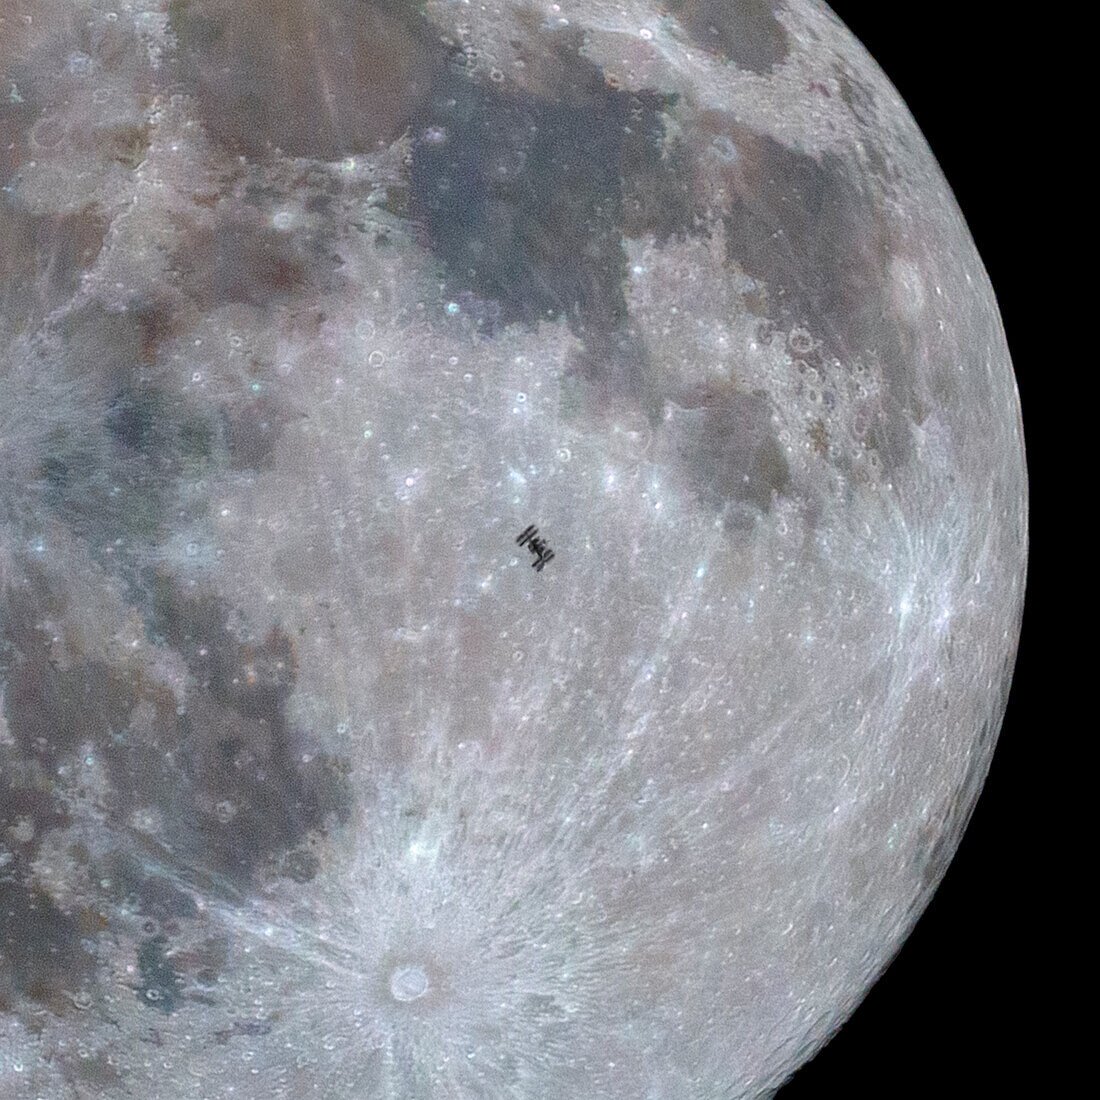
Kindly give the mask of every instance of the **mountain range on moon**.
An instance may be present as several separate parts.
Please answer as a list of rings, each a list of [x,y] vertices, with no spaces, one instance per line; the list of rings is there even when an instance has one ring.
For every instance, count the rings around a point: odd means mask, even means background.
[[[678,1098],[769,1095],[841,1025],[918,919],[954,853],[989,767],[1013,672],[1027,564],[1027,487],[1018,396],[992,289],[949,188],[898,94],[847,30],[816,0],[461,5],[441,0],[6,0],[0,7],[0,1096],[22,1098]]]

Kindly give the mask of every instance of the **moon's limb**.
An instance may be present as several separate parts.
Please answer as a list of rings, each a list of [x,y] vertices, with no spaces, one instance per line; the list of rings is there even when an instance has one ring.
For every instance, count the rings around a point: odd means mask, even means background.
[[[992,289],[947,184],[894,88],[825,7],[809,2],[558,3],[543,9],[331,0],[138,0],[122,12],[96,0],[16,0],[0,22],[0,1095],[22,1097],[691,1097],[767,1095],[842,1023],[920,915],[954,852],[987,772],[1008,693],[1020,624],[1027,554],[1027,487],[1018,396]]]

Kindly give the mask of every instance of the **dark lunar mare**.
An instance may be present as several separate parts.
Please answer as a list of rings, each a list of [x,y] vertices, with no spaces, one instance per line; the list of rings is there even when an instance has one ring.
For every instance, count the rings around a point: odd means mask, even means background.
[[[458,52],[435,86],[428,108],[418,115],[409,184],[408,216],[424,232],[423,241],[446,265],[452,294],[468,289],[500,303],[500,324],[567,318],[581,331],[614,332],[628,315],[622,289],[625,263],[621,245],[626,232],[639,236],[652,230],[664,237],[690,228],[686,166],[682,153],[664,158],[662,113],[675,99],[648,91],[633,95],[609,86],[599,69],[579,56],[579,34],[544,35],[561,67],[547,96],[466,76],[464,55]]]
[[[669,0],[667,8],[688,32],[696,44],[733,62],[740,68],[760,74],[769,72],[785,60],[789,52],[788,32],[775,16],[782,6],[779,0]]]
[[[4,593],[0,623],[0,681],[5,685],[4,710],[13,743],[0,747],[5,782],[0,787],[0,823],[15,854],[0,875],[0,1003],[11,1009],[18,994],[65,1012],[73,993],[95,984],[94,937],[101,932],[141,934],[138,994],[158,1012],[172,1012],[184,996],[185,977],[209,985],[225,952],[215,943],[178,957],[172,949],[181,924],[198,916],[189,890],[245,892],[262,876],[277,874],[305,883],[320,867],[310,839],[348,820],[352,803],[346,762],[323,752],[302,752],[315,746],[286,720],[284,708],[295,679],[294,642],[275,628],[261,640],[241,641],[226,625],[230,609],[215,599],[190,594],[166,576],[158,576],[154,594],[155,641],[178,650],[194,677],[185,710],[169,689],[100,661],[71,656],[60,668],[45,621],[66,623],[66,607],[45,570],[25,561],[23,585]],[[110,785],[102,799],[108,820],[95,853],[78,840],[68,852],[82,879],[75,886],[88,902],[78,912],[64,912],[33,881],[29,868],[49,830],[73,824],[67,806],[75,791],[65,776],[79,772],[84,755],[101,763]],[[130,820],[134,809],[156,807],[163,824],[154,841],[135,832]],[[115,927],[119,913],[148,919],[140,928]]]

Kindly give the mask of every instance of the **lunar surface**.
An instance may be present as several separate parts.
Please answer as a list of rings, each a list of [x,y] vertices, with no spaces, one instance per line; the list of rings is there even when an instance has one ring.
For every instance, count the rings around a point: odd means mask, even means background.
[[[0,0],[0,1095],[9,1100],[479,1100],[702,1100],[769,1095],[842,1024],[912,928],[949,863],[986,776],[1011,681],[1026,577],[1027,486],[1017,390],[992,289],[946,181],[895,89],[833,13],[814,0],[487,0]]]

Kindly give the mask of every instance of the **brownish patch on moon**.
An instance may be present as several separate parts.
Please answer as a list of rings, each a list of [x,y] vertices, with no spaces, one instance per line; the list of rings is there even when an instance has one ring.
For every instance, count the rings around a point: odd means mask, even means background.
[[[816,418],[811,425],[808,434],[811,442],[816,453],[823,456],[827,454],[828,450],[829,440],[828,432],[824,421],[820,418]]]
[[[782,5],[776,0],[669,0],[666,6],[697,44],[709,52],[721,55],[743,69],[760,74],[769,72],[786,58],[789,52],[787,31],[775,16]]]
[[[814,156],[789,147],[738,122],[725,111],[703,111],[698,124],[710,141],[700,174],[699,207],[714,210],[724,223],[727,261],[765,284],[773,322],[786,328],[807,327],[824,359],[850,365],[861,360],[883,375],[887,390],[884,415],[867,431],[867,443],[878,451],[887,470],[904,464],[913,452],[910,423],[922,419],[910,365],[915,349],[914,334],[899,317],[888,293],[891,260],[897,252],[899,232],[889,218],[880,186],[847,156],[835,153]]]
[[[182,288],[197,308],[207,310],[226,303],[234,302],[257,306],[266,306],[291,297],[306,284],[308,265],[298,239],[262,225],[258,212],[239,209],[218,211],[211,226],[181,225],[185,233],[182,245],[176,256]]]
[[[197,95],[204,126],[217,143],[232,152],[256,158],[277,147],[288,156],[328,159],[385,147],[401,134],[428,92],[432,73],[438,71],[443,52],[438,42],[397,16],[356,0],[238,0],[231,4],[202,0],[173,0],[169,8],[171,28],[178,40],[177,61],[185,84]]]
[[[770,511],[774,496],[788,491],[791,479],[789,465],[771,422],[771,403],[764,393],[749,393],[726,386],[704,387],[677,392],[671,399],[673,404],[690,413],[691,417],[677,434],[676,443],[689,482],[703,503],[720,512],[730,505],[749,506],[762,514]],[[734,524],[741,522],[735,515]]]
[[[13,329],[45,314],[74,295],[79,288],[81,278],[91,267],[100,253],[110,220],[90,204],[78,213],[33,215],[0,202],[0,326]],[[0,143],[4,135],[0,126]]]

